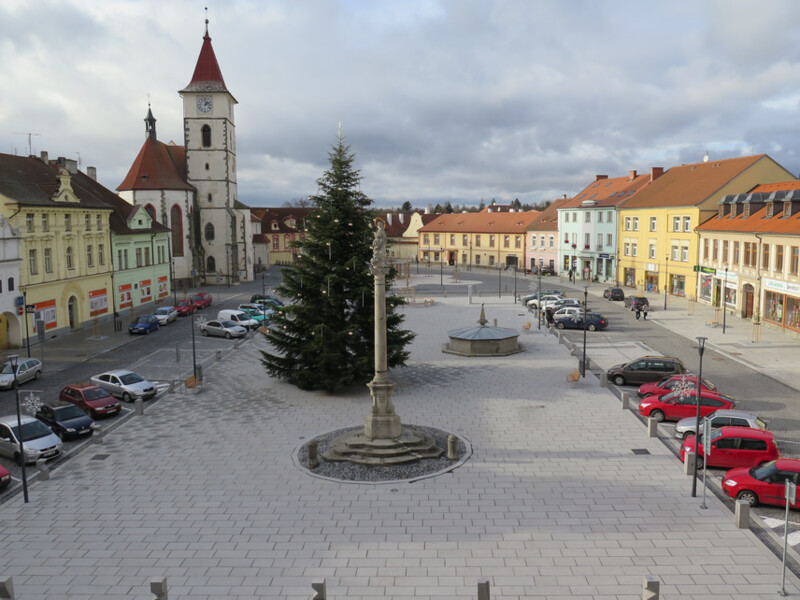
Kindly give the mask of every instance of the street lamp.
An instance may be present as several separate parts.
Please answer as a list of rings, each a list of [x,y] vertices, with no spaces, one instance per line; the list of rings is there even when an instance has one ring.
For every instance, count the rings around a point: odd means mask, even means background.
[[[26,339],[27,355],[29,359],[31,356],[30,346],[29,325],[28,327],[29,317],[27,301],[26,290],[22,290],[23,297],[25,325]]]
[[[722,333],[725,334],[726,328],[726,301],[727,281],[728,267],[726,266],[724,270],[724,283],[722,293],[722,302],[723,318],[723,322]]]
[[[696,415],[695,438],[695,464],[693,470],[692,489],[691,496],[696,498],[697,472],[697,468],[696,459],[699,446],[700,430],[700,409],[702,382],[702,367],[705,341],[708,339],[705,337],[697,337],[699,357],[699,367],[696,388]],[[705,445],[709,443],[709,440],[704,440]]]
[[[517,269],[516,258],[515,256],[514,265],[514,293],[515,305],[517,301]]]
[[[587,323],[587,314],[588,292],[588,285],[584,285],[584,294],[583,317],[584,324],[583,341],[582,364],[581,374],[583,378],[585,378],[586,370],[586,363]]]
[[[539,258],[539,263],[538,275],[537,298],[540,300],[537,300],[538,325],[538,328],[541,329],[542,314],[538,307],[541,302],[540,297],[541,299],[541,274],[543,262],[543,258]]]
[[[193,366],[193,375],[196,381],[197,379],[197,369],[196,356],[195,333],[195,327],[196,323],[194,315],[189,315],[190,317],[191,328],[192,338]]]
[[[266,297],[265,285],[265,272],[267,271],[262,270],[261,275],[262,275],[261,280],[262,278],[262,296],[265,297]]]
[[[664,287],[665,291],[664,300],[664,309],[666,312],[667,308],[668,284],[668,266],[669,254],[665,258],[665,278]]]
[[[467,270],[470,271],[471,271],[472,259],[472,242],[470,242],[469,247],[470,254],[469,259],[468,267]]]
[[[21,467],[24,499],[25,504],[29,502],[26,472],[26,464],[23,439],[19,390],[17,378],[18,360],[20,356],[15,354],[8,357],[11,365],[14,376],[14,385],[16,400],[17,424],[17,433],[19,448],[19,463]]]
[[[443,266],[444,258],[443,249],[441,248],[439,249],[440,267],[440,286],[443,287]]]

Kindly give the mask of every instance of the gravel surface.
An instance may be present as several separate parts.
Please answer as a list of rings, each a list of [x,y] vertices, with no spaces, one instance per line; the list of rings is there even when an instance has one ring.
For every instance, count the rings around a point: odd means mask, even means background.
[[[434,428],[404,424],[403,428],[423,432],[431,436],[438,446],[446,451],[441,457],[434,459],[421,459],[414,462],[395,465],[371,466],[343,461],[330,462],[321,457],[332,440],[348,432],[363,429],[363,427],[354,427],[337,430],[314,438],[317,443],[320,463],[317,468],[307,470],[315,475],[344,481],[363,482],[385,482],[399,480],[411,480],[425,477],[454,468],[460,460],[450,460],[446,458],[447,438],[451,433]],[[307,462],[307,442],[297,451],[297,462],[305,468]],[[469,449],[464,440],[458,437],[458,453],[461,458]]]

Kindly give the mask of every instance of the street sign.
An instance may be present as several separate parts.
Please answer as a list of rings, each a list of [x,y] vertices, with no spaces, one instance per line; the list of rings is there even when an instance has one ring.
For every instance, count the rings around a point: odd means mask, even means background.
[[[707,418],[703,424],[703,446],[705,455],[711,455],[711,445],[710,441],[711,435],[711,420]]]
[[[26,313],[35,313],[36,311],[36,306],[32,304],[28,304],[25,308]]]
[[[17,296],[15,299],[15,306],[19,307],[24,306],[24,297],[22,296]]]
[[[787,481],[785,490],[786,498],[787,503],[792,504],[796,503],[796,498],[797,486],[795,483]]]

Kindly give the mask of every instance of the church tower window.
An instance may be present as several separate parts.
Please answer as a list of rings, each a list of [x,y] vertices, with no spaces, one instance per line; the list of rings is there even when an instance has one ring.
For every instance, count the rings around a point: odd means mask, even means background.
[[[204,125],[201,130],[202,136],[202,145],[205,149],[211,146],[211,129],[209,125]]]
[[[170,215],[170,222],[172,237],[173,256],[180,257],[184,256],[182,212],[177,204],[171,208]]]
[[[207,261],[207,273],[212,273],[216,272],[216,267],[215,260],[213,256],[208,256]]]
[[[213,241],[215,238],[215,232],[214,225],[211,223],[207,223],[205,227],[205,237],[206,241]]]

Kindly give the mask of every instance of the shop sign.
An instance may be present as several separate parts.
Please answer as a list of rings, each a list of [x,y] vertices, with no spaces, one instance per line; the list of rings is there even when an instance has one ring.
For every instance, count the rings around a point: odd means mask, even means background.
[[[800,285],[784,281],[764,278],[764,285],[765,289],[778,291],[786,293],[800,294]]]
[[[706,267],[698,265],[696,265],[692,268],[694,272],[698,272],[710,274],[714,275],[718,273],[717,269],[712,268],[710,267]]]

